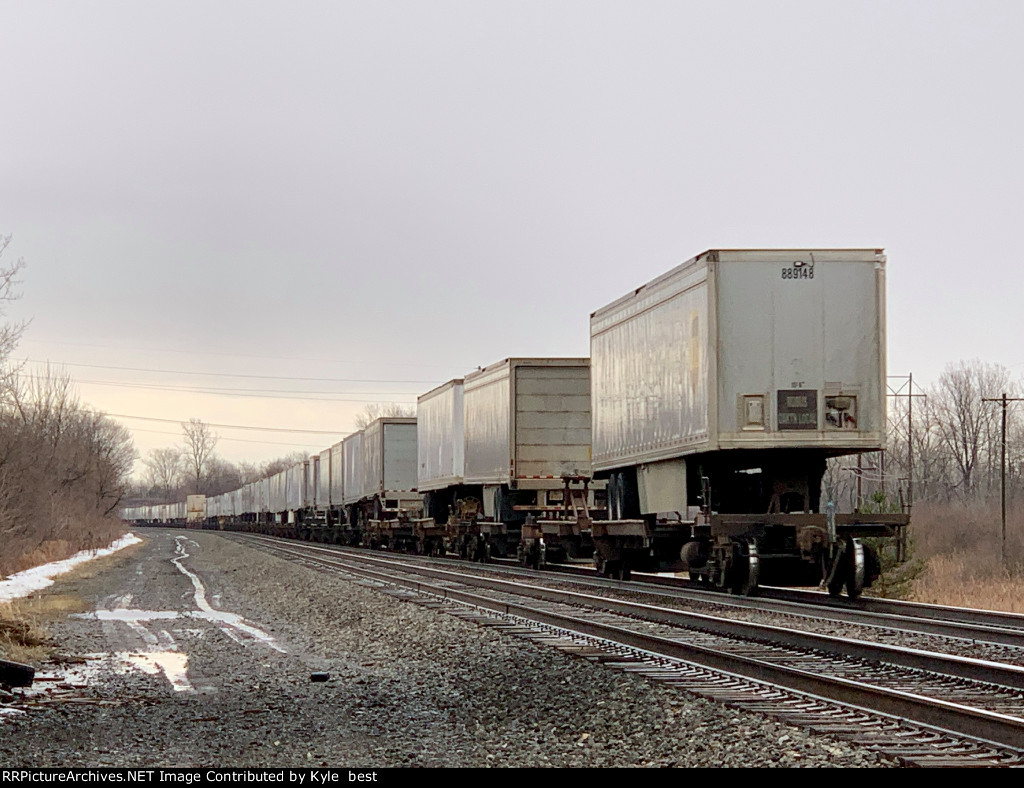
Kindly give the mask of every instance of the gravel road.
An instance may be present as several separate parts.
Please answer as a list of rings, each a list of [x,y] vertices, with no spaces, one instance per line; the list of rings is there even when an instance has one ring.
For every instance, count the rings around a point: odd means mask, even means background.
[[[681,693],[677,690],[408,603],[348,581],[277,558],[209,532],[147,530],[139,533],[147,542],[125,556],[109,558],[102,574],[62,580],[43,593],[77,596],[94,615],[63,617],[51,629],[62,655],[77,662],[40,668],[83,686],[70,690],[50,681],[51,697],[23,704],[26,714],[0,716],[0,766],[136,766],[389,767],[548,766],[571,767],[640,766],[884,766],[893,764],[854,746]],[[328,682],[310,682],[310,674],[329,671]]]

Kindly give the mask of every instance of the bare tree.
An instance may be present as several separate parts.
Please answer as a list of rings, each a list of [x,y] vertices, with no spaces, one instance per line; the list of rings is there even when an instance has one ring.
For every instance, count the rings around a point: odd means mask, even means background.
[[[110,418],[81,404],[68,373],[49,367],[29,376],[10,364],[10,357],[25,328],[25,323],[0,322],[0,545],[0,574],[69,555],[77,550],[105,545],[124,528],[113,514],[126,493],[136,453],[128,431]],[[7,304],[18,296],[13,291],[24,262],[19,259],[15,264],[0,266],[0,318]],[[12,237],[0,237],[0,255],[7,249]]]
[[[192,418],[186,423],[182,424],[184,436],[183,447],[183,457],[190,479],[193,483],[194,492],[199,492],[204,474],[206,473],[219,437],[213,432],[209,425],[196,418]]]
[[[215,456],[208,461],[201,491],[207,495],[217,495],[239,489],[243,484],[242,477],[238,466],[231,462]]]
[[[105,415],[80,405],[68,375],[48,367],[42,375],[16,378],[6,405],[0,408],[0,530],[10,539],[19,539],[22,544],[39,544],[55,539],[77,542],[95,528],[104,529],[100,522],[113,512],[125,494],[136,453],[128,431]]]
[[[7,322],[0,325],[0,385],[5,390],[9,388],[13,372],[8,365],[9,356],[15,348],[26,326],[24,322]],[[19,258],[16,262],[0,267],[0,315],[3,314],[5,304],[15,300],[19,297],[14,290],[15,286],[19,283],[16,278],[19,271],[23,269],[25,265],[24,260]],[[12,235],[0,236],[0,258],[11,242]]]
[[[104,516],[111,514],[119,505],[129,490],[130,478],[137,454],[130,432],[122,425],[100,412],[86,411],[84,417],[91,457],[91,482],[98,507]]]
[[[154,490],[166,500],[170,500],[170,498],[179,486],[184,468],[183,456],[181,450],[176,448],[160,448],[152,450],[144,461],[147,470],[145,480],[150,489]]]
[[[241,485],[245,485],[257,481],[265,476],[261,466],[252,462],[241,461],[237,466],[240,479]]]
[[[1015,391],[1007,369],[1001,365],[972,360],[949,364],[941,375],[934,391],[930,393],[939,441],[949,455],[957,478],[952,481],[958,498],[969,499],[979,492],[979,485],[990,480],[985,471],[990,469],[993,446],[998,447],[999,422],[995,410],[982,402],[983,397],[995,396],[1004,391]]]
[[[353,418],[356,429],[363,429],[377,419],[384,417],[408,417],[416,415],[415,406],[407,404],[395,403],[380,404],[376,403],[370,403],[365,406],[362,411]]]
[[[259,478],[266,478],[275,475],[309,458],[305,452],[300,451],[296,451],[267,462],[262,467],[262,471]]]

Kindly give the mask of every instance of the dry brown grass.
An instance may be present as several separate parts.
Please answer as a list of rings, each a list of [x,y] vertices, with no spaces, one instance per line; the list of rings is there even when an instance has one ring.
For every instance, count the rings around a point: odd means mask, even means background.
[[[0,657],[19,662],[38,664],[51,654],[54,645],[49,638],[48,624],[57,617],[84,610],[84,605],[77,598],[64,595],[49,595],[0,604]]]
[[[996,505],[922,505],[915,507],[912,518],[911,534],[913,555],[927,563],[927,568],[913,583],[909,596],[911,600],[939,604],[1024,613],[1024,506],[1009,507],[1007,514],[1006,567],[1000,563],[1001,529],[1000,506]]]
[[[135,544],[108,556],[84,562],[68,572],[55,578],[55,585],[22,599],[0,604],[0,658],[38,665],[53,654],[56,644],[50,640],[49,627],[52,622],[73,613],[85,612],[88,608],[78,596],[61,592],[62,583],[95,577],[116,564],[129,558],[139,550],[142,544]],[[107,547],[116,536],[101,544]]]
[[[929,559],[926,571],[915,582],[911,598],[915,601],[944,605],[1024,613],[1024,576],[1008,572],[977,574],[971,564],[971,560],[963,555],[939,555]]]
[[[79,551],[106,547],[128,531],[125,524],[117,518],[90,518],[87,524],[73,530],[65,529],[64,533],[15,537],[6,542],[0,555],[0,575],[9,575],[40,565],[69,558]]]

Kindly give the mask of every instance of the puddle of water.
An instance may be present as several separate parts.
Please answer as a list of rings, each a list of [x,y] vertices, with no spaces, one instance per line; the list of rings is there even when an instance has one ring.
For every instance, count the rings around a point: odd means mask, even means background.
[[[250,624],[241,615],[215,610],[206,599],[206,590],[200,578],[183,565],[182,561],[190,556],[185,550],[184,542],[188,541],[197,544],[183,537],[176,537],[176,549],[177,557],[172,561],[182,573],[189,577],[194,587],[194,602],[201,612],[192,614],[197,618],[202,618],[221,625],[226,634],[232,636],[228,628],[237,630],[251,637],[280,652],[285,653],[284,649],[277,645],[269,634]]]
[[[162,672],[172,686],[175,691],[191,691],[193,688],[187,677],[188,655],[174,651],[160,651],[140,653],[117,653],[115,657],[144,672],[151,675],[156,675]]]
[[[149,622],[186,621],[206,621],[212,623],[226,636],[239,643],[257,641],[281,653],[286,653],[268,633],[249,623],[240,615],[215,609],[207,600],[206,589],[199,577],[182,564],[189,555],[186,551],[186,543],[198,545],[184,536],[176,538],[174,565],[192,582],[194,603],[198,609],[185,611],[132,609],[127,606],[135,599],[128,592],[112,599],[110,603],[114,608],[76,614],[71,617],[124,623],[143,643],[146,650],[92,655],[86,663],[63,671],[65,684],[88,684],[101,680],[104,674],[140,670],[151,675],[164,675],[175,691],[195,691],[187,676],[188,656],[180,651],[171,633],[161,624],[146,626]],[[204,636],[206,631],[192,627],[182,631],[191,635]]]
[[[57,685],[85,686],[99,682],[112,673],[123,675],[138,670],[150,675],[164,675],[175,691],[180,692],[195,691],[187,676],[188,656],[178,651],[169,651],[95,653],[86,655],[84,663],[66,666],[57,673],[39,673],[38,678],[60,677],[61,681]],[[54,685],[49,682],[39,682],[24,690],[25,695],[41,694]]]
[[[188,611],[156,611],[123,609],[99,610],[85,614],[73,614],[76,618],[92,618],[107,621],[138,622],[154,620],[168,620],[191,617],[193,615]]]

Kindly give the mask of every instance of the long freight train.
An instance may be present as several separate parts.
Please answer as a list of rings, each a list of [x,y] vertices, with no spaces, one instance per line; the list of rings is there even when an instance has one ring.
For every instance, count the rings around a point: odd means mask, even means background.
[[[843,513],[821,495],[827,459],[885,448],[885,255],[876,249],[708,250],[594,313],[590,316],[591,358],[509,358],[420,395],[416,418],[384,418],[284,472],[204,502],[125,509],[123,518],[141,523],[181,522],[438,555],[453,552],[473,560],[515,556],[526,565],[591,557],[601,573],[627,580],[634,569],[688,571],[691,577],[737,593],[753,593],[761,581],[784,585],[824,584],[832,594],[858,595],[878,576],[877,539],[901,539],[909,515]]]

